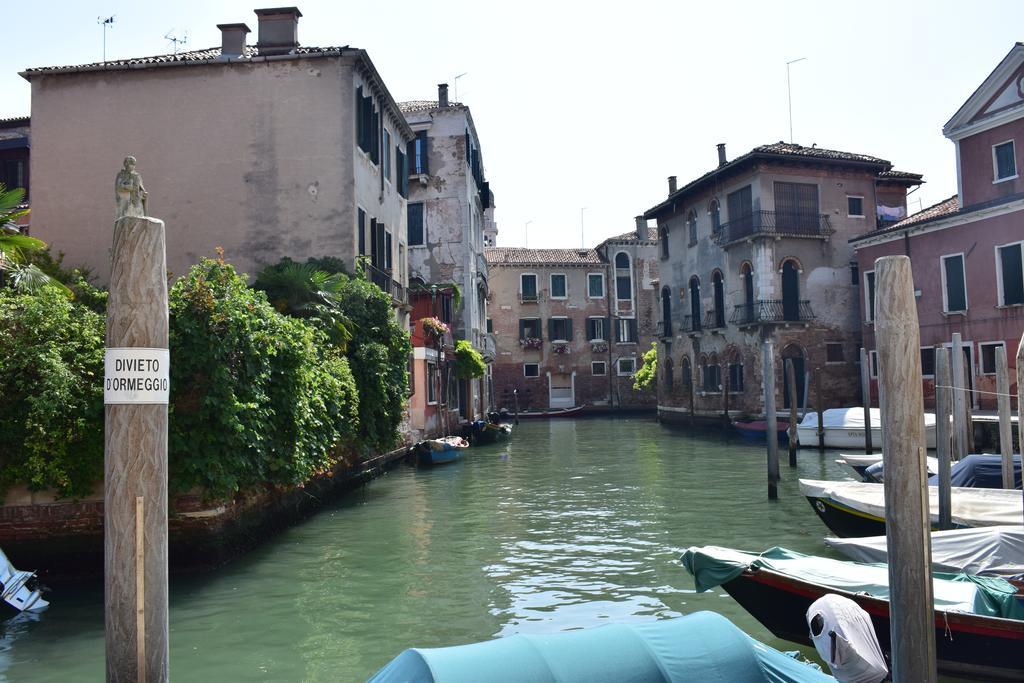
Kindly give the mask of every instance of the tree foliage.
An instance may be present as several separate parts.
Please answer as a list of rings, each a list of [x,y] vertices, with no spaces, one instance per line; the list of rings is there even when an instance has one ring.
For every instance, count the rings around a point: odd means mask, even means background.
[[[644,353],[642,357],[642,366],[635,372],[633,388],[636,390],[645,390],[651,388],[655,381],[657,373],[657,344],[652,342],[651,349]]]
[[[468,340],[457,340],[455,347],[456,371],[456,376],[461,379],[470,379],[482,377],[486,371],[486,365],[481,355],[472,345]]]
[[[351,441],[358,431],[358,396],[348,362],[318,329],[276,312],[262,293],[249,288],[231,266],[220,261],[204,260],[176,283],[170,292],[171,402],[170,446],[169,459],[173,488],[202,487],[208,495],[223,495],[265,483],[280,484],[297,483],[335,464],[338,444]]]
[[[102,388],[105,322],[99,314],[68,299],[65,294],[55,288],[44,288],[32,294],[19,293],[11,289],[0,289],[0,484],[5,488],[14,483],[26,483],[31,489],[54,488],[60,496],[74,497],[88,494],[103,474],[103,411]]]

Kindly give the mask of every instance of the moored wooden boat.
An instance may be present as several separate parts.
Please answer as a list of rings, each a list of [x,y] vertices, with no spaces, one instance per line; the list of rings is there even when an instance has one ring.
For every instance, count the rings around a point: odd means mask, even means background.
[[[699,591],[719,585],[776,636],[799,643],[811,645],[805,614],[814,601],[828,593],[840,595],[856,602],[871,618],[879,643],[888,658],[890,651],[890,625],[888,591],[888,571],[886,565],[853,563],[808,556],[778,548],[757,554],[713,547],[689,548],[683,556],[683,563],[694,576]],[[973,579],[964,575],[936,574],[935,579],[935,625],[937,664],[940,673],[989,681],[997,680],[1024,681],[1024,620],[1024,607],[1015,604],[1024,599],[1019,587],[999,578]]]
[[[518,412],[517,418],[552,418],[577,416],[583,413],[585,407],[581,406],[576,407],[543,411]]]
[[[847,481],[823,481],[800,479],[800,489],[822,521],[840,538],[885,535],[885,512],[884,489],[883,484]],[[1021,524],[1021,492],[1014,490],[952,487],[951,492],[953,527],[958,528],[973,528],[987,526]],[[938,526],[938,488],[933,486],[929,493],[930,517],[933,530]]]
[[[865,432],[864,407],[827,409],[823,413],[824,444],[826,448],[864,449],[866,445]],[[818,413],[813,411],[805,414],[797,429],[798,442],[802,447],[818,447]],[[882,444],[881,423],[881,415],[879,409],[871,408],[870,413],[872,443],[876,448]],[[936,442],[936,427],[934,414],[925,413],[924,417],[927,448],[934,449]]]
[[[767,421],[763,420],[753,420],[747,421],[733,420],[732,425],[740,435],[754,440],[765,441],[768,429]],[[786,420],[777,420],[777,434],[778,438],[781,443],[788,443],[788,436],[789,422]]]
[[[511,437],[512,429],[512,425],[503,423],[488,422],[481,420],[473,422],[469,425],[468,432],[469,439],[472,446],[476,446],[487,445],[496,443],[506,441]]]
[[[463,450],[469,447],[469,443],[464,438],[457,436],[450,436],[442,438],[422,440],[410,448],[419,466],[429,466],[450,463],[460,458]]]

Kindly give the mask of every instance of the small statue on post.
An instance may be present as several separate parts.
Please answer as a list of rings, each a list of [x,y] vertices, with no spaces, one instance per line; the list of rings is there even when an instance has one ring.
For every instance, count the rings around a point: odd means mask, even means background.
[[[147,215],[147,209],[146,202],[148,194],[143,185],[140,174],[135,170],[136,160],[134,156],[128,156],[124,160],[122,169],[118,172],[115,182],[115,200],[116,204],[115,221],[126,216],[141,217]]]

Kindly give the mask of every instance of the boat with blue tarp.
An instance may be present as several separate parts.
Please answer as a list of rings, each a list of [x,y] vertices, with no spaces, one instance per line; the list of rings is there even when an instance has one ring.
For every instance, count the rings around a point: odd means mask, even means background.
[[[468,448],[469,444],[464,438],[457,436],[448,436],[443,438],[423,440],[409,448],[415,458],[416,464],[420,466],[430,466],[454,462],[460,458],[464,449]]]
[[[997,454],[971,454],[951,465],[951,486],[967,488],[1002,488],[1002,456]],[[883,482],[884,472],[884,459],[863,468],[861,473],[864,481],[878,483]],[[1017,454],[1013,455],[1015,488],[1021,488],[1021,456]],[[936,460],[934,464],[929,462],[928,467],[930,476],[929,485],[938,485],[938,475],[934,473],[938,469]]]
[[[467,431],[471,445],[476,446],[487,445],[496,443],[506,441],[510,438],[512,431],[512,424],[494,422],[481,420],[477,420],[468,424]]]
[[[489,683],[516,683],[524,681],[568,683],[651,683],[695,681],[728,681],[732,683],[834,683],[835,679],[818,668],[756,641],[719,614],[705,611],[678,618],[638,624],[611,624],[595,628],[540,635],[518,634],[478,643],[442,648],[412,648],[404,651],[369,679],[370,683],[465,683],[485,681]]]
[[[700,592],[720,586],[753,616],[778,637],[798,643],[811,644],[806,619],[807,612],[812,603],[826,594],[836,594],[854,601],[870,615],[880,646],[888,658],[890,649],[889,580],[887,565],[843,561],[807,555],[779,547],[756,553],[713,546],[690,547],[681,557],[682,564],[694,577],[696,589]],[[940,673],[986,680],[1024,680],[1024,594],[1019,586],[1003,578],[947,573],[933,573],[934,618],[937,664]]]

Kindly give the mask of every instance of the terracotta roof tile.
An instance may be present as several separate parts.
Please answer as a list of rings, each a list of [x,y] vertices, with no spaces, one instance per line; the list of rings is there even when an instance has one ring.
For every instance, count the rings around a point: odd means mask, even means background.
[[[221,47],[210,48],[177,53],[91,63],[87,64],[37,67],[26,69],[24,74],[49,73],[67,71],[129,68],[129,67],[155,64],[190,63],[204,62],[219,63],[227,63],[227,60],[221,60]],[[296,57],[340,53],[349,47],[300,47],[295,50]],[[256,46],[245,46],[244,58],[253,58],[259,56]]]
[[[490,247],[485,249],[485,257],[489,265],[524,265],[601,264],[602,262],[597,252],[592,249],[535,249],[516,247]]]
[[[881,179],[910,180],[915,180],[919,181],[923,178],[922,174],[893,170],[878,172],[877,177]]]
[[[607,238],[605,241],[613,241],[617,242],[628,241],[637,241],[636,231],[634,230],[617,236]],[[646,239],[652,241],[657,241],[658,237],[657,228],[648,226],[647,229],[648,233]]]
[[[406,114],[433,110],[438,108],[438,101],[422,100],[414,100],[398,103],[399,109]],[[449,108],[465,108],[465,104],[458,102],[449,102]]]
[[[801,157],[828,160],[852,161],[892,165],[887,160],[872,156],[817,147],[806,147],[801,145],[781,142],[755,147],[751,152],[762,154],[774,154],[786,156]]]
[[[954,214],[959,212],[958,196],[954,195],[949,198],[922,210],[886,228],[886,231],[904,228],[924,222]]]

